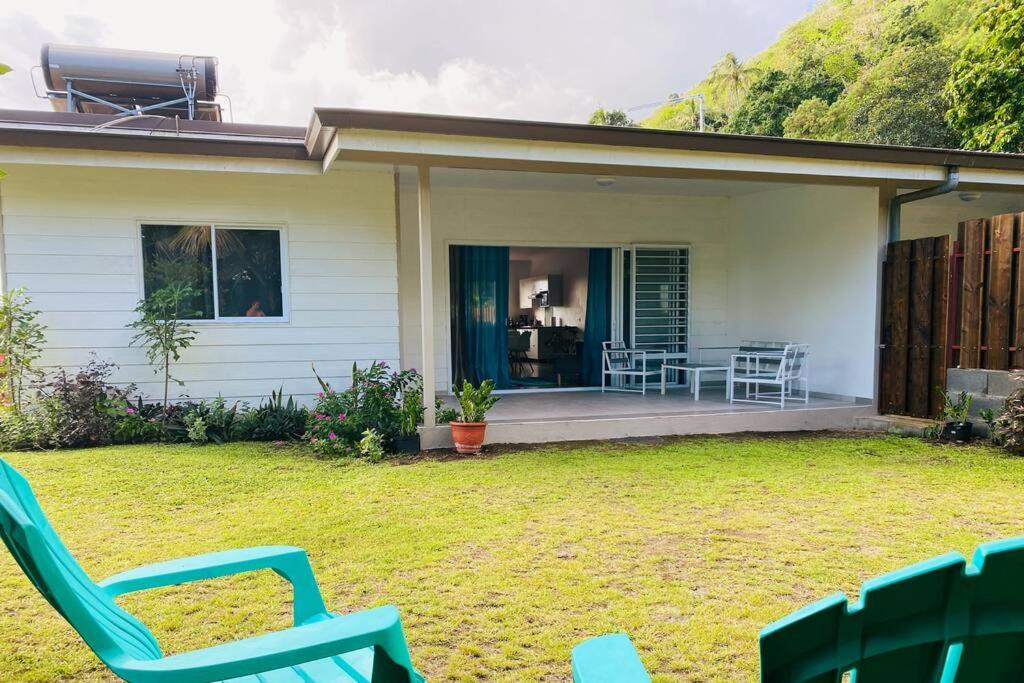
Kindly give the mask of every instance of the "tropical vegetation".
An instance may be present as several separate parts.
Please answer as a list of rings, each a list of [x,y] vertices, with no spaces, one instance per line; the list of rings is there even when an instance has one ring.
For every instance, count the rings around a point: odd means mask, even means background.
[[[706,77],[684,95],[702,94],[706,102],[705,130],[735,133],[874,143],[1024,152],[1024,20],[1024,0],[826,0],[790,27],[767,49],[745,61],[730,51],[713,66]],[[636,124],[640,126],[686,130],[698,129],[693,99],[679,99],[673,92],[667,103]]]

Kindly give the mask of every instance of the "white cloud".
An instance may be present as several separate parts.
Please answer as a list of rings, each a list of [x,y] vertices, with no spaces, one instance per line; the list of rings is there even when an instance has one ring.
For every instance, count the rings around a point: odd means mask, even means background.
[[[196,5],[154,5],[131,0],[35,2],[0,5],[0,22],[5,34],[0,59],[16,69],[0,80],[0,108],[49,108],[47,103],[34,97],[29,76],[43,42],[62,42],[218,56],[223,90],[233,99],[235,120],[305,125],[313,106],[339,106],[553,120],[582,120],[599,104],[618,107],[651,100],[691,84],[722,53],[741,44],[747,53],[761,46],[802,10],[805,0],[736,0],[679,2],[640,0],[630,3],[571,0],[557,3],[523,0],[512,10],[508,5],[450,0],[291,0],[207,1]],[[728,35],[713,30],[724,22],[731,22]]]

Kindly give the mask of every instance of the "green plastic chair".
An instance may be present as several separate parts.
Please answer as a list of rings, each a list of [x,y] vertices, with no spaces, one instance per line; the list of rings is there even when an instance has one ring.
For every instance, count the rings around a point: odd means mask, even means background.
[[[761,680],[765,683],[838,683],[848,671],[851,683],[875,683],[893,681],[905,683],[982,683],[1024,680],[1024,536],[980,545],[970,565],[960,553],[949,553],[864,582],[858,602],[851,605],[844,594],[837,593],[801,609],[765,627],[760,634]],[[625,636],[607,636],[584,642],[572,651],[575,683],[592,683],[614,680],[624,683],[644,683],[650,680],[645,671],[619,665],[633,645],[617,640],[614,648],[592,646],[605,639]]]
[[[118,676],[133,683],[232,681],[236,683],[307,683],[317,681],[356,683],[422,683],[423,679],[413,668],[396,607],[386,606],[341,616],[327,612],[305,552],[299,548],[276,546],[219,552],[150,565],[116,575],[96,585],[70,554],[48,522],[25,479],[0,458],[0,536],[26,575],[47,601],[72,625],[98,657]],[[149,629],[115,603],[114,598],[125,593],[271,568],[293,585],[294,626],[285,630],[172,656],[164,656]]]

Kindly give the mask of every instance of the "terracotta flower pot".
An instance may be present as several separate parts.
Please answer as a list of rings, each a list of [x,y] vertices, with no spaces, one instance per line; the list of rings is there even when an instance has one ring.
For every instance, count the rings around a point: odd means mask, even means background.
[[[450,423],[452,437],[458,452],[464,454],[475,454],[480,452],[484,440],[487,423],[483,422],[470,423],[454,421]]]

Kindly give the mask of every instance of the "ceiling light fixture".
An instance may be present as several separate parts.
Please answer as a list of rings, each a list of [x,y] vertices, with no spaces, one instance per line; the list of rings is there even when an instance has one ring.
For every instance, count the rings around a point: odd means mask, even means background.
[[[600,176],[595,178],[595,182],[598,186],[603,187],[608,187],[614,185],[616,181],[616,177],[606,176]]]
[[[981,198],[981,193],[977,192],[963,192],[959,193],[959,200],[966,202],[972,202],[977,200]]]

